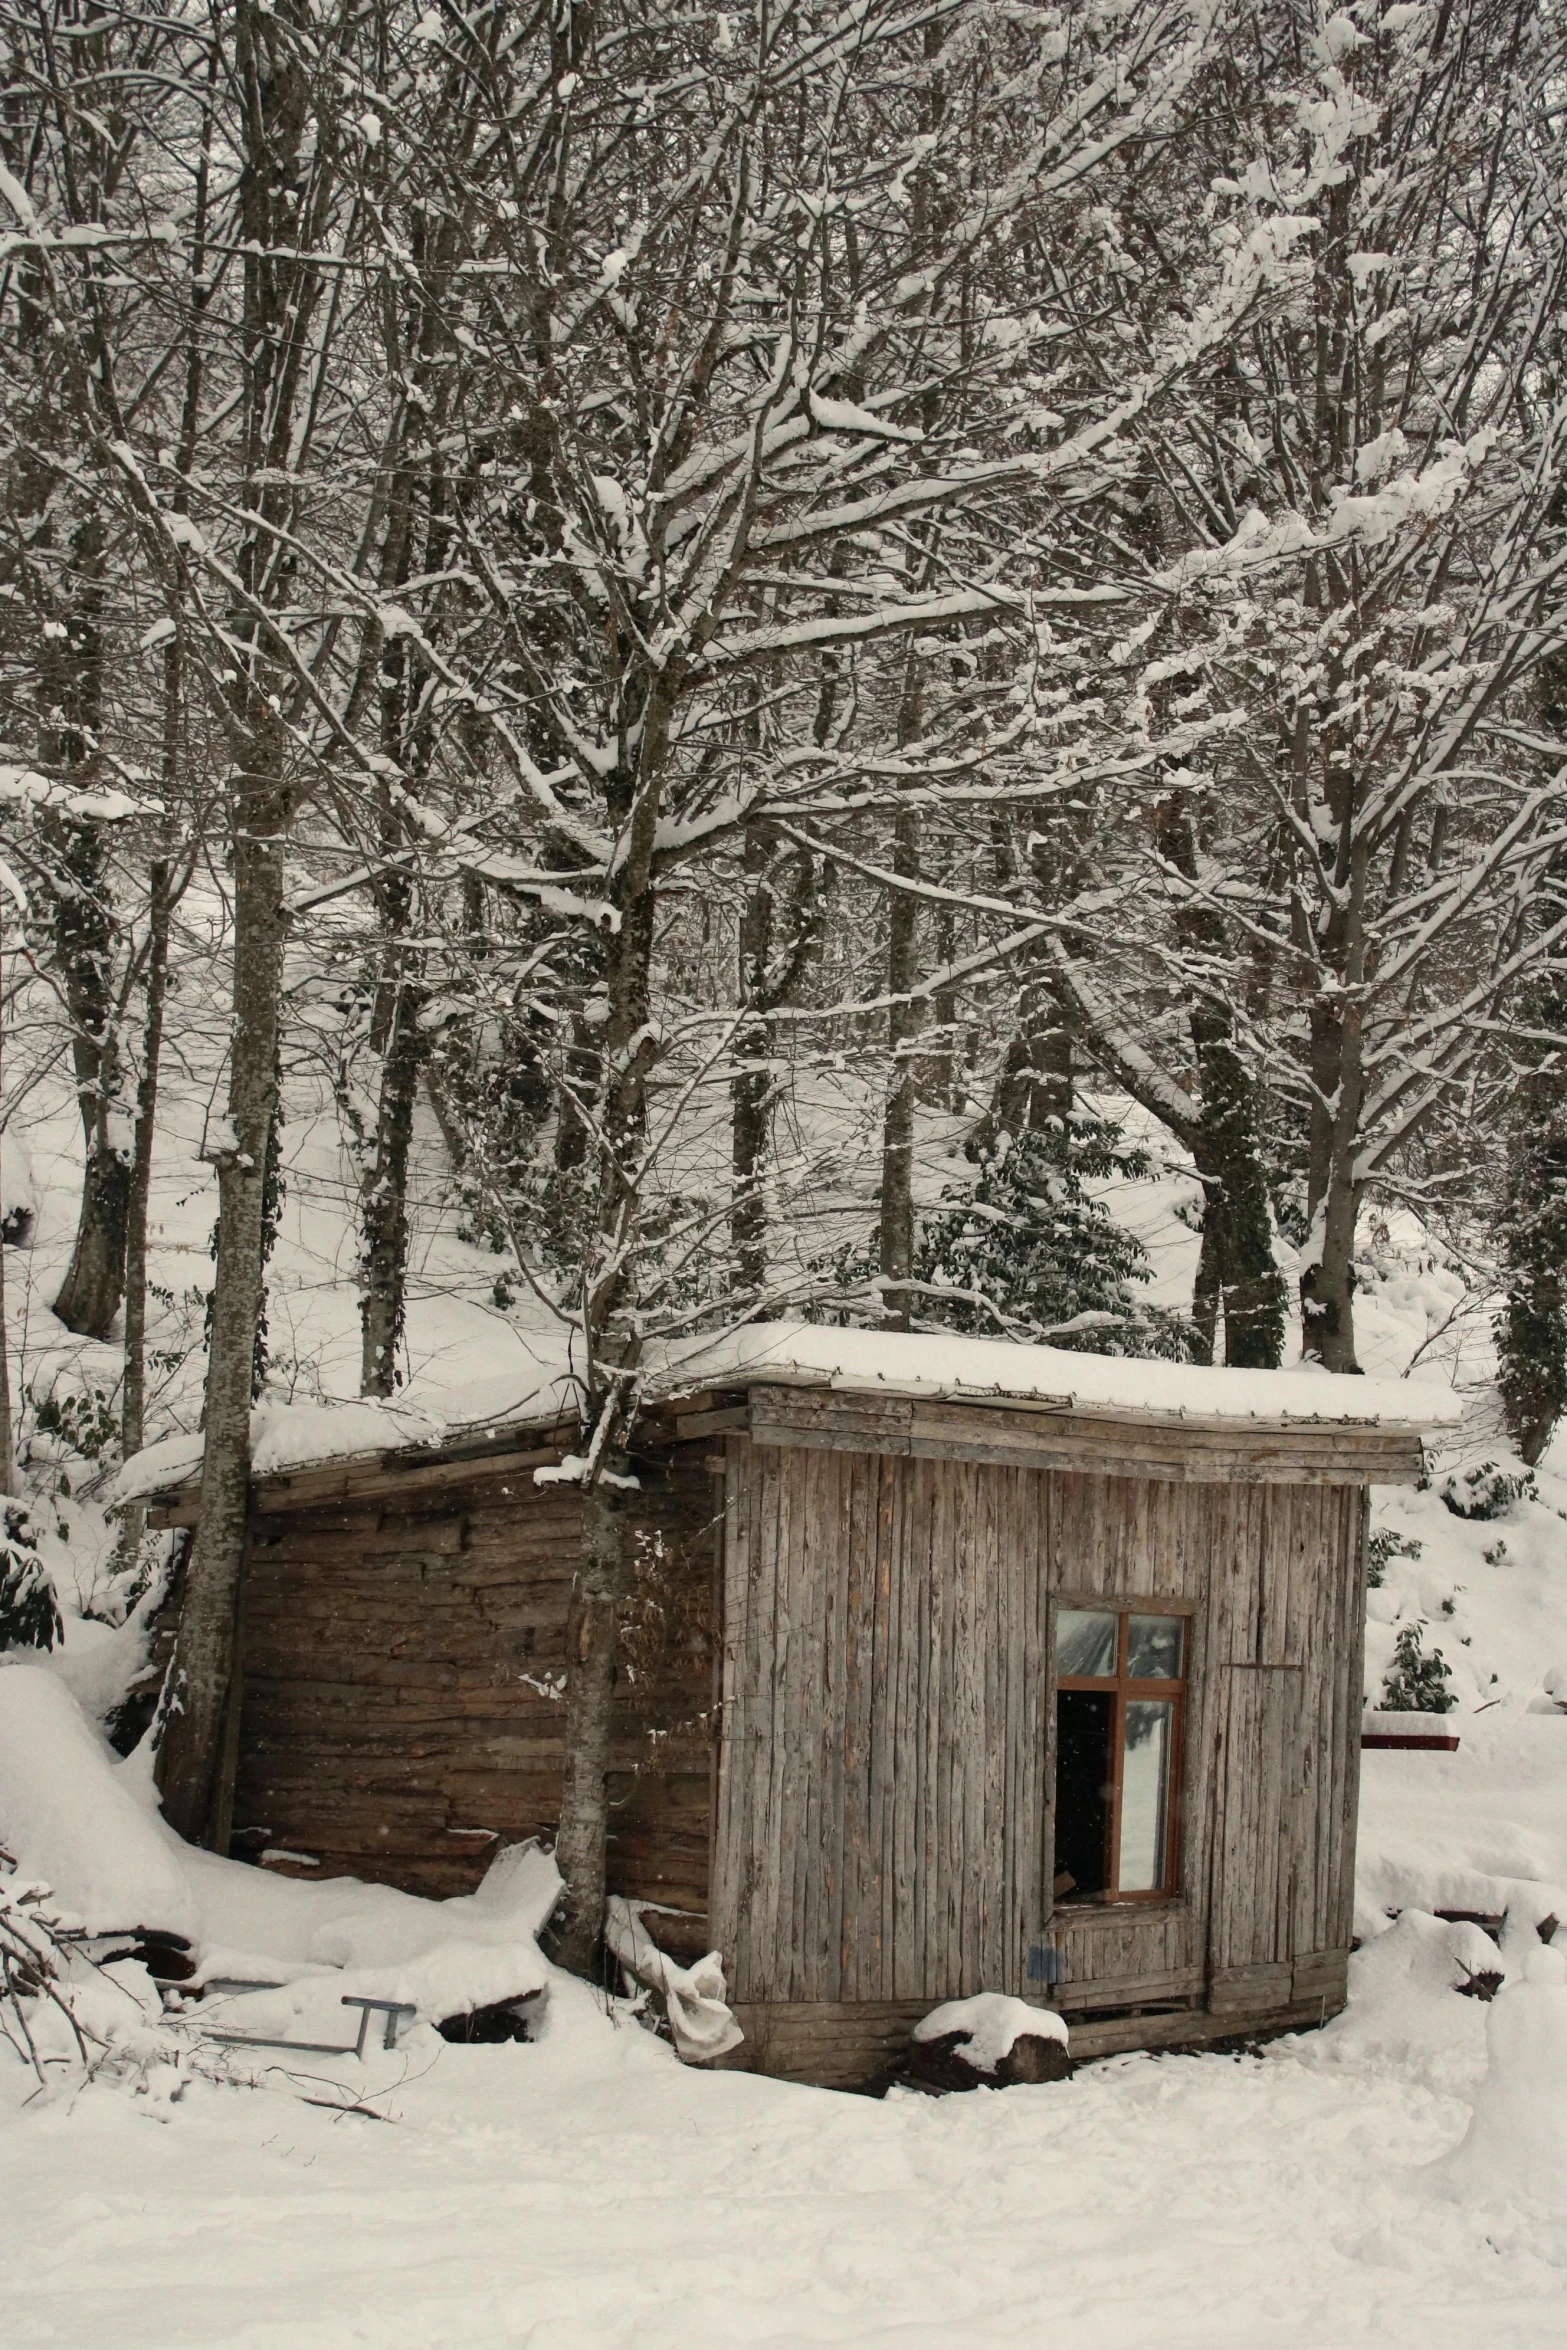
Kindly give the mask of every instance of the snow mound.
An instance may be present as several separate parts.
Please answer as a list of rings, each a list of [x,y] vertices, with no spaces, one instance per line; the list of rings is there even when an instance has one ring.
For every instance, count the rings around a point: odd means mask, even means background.
[[[91,1932],[119,1932],[142,1926],[193,1937],[197,1927],[196,1907],[175,1845],[162,1823],[143,1808],[117,1771],[112,1752],[84,1716],[65,1684],[46,1668],[0,1658],[0,1839],[22,1876],[48,1883],[59,1904]]]
[[[1497,1995],[1487,2017],[1487,2069],[1477,2095],[1468,2131],[1458,2147],[1434,2167],[1434,2182],[1467,2201],[1541,2206],[1554,2217],[1567,2217],[1567,1955],[1544,1944],[1527,1955],[1519,1980],[1509,1982]]]
[[[16,1863],[19,1880],[46,1883],[59,1906],[91,1933],[114,1933],[142,1927],[182,1936],[194,1946],[197,1985],[224,1979],[266,1986],[204,2002],[203,2018],[246,2033],[335,2041],[343,2037],[345,1995],[401,2001],[432,2022],[544,1991],[550,1973],[535,1940],[562,1890],[554,1859],[533,1844],[503,1850],[474,1894],[439,1902],[347,1878],[304,1884],[188,1847],[134,1795],[133,1766],[119,1764],[62,1682],[44,1667],[0,1659],[0,1843]]]
[[[959,2033],[968,2035],[962,2052],[965,2063],[977,2070],[992,2074],[1022,2038],[1054,2039],[1064,2046],[1068,2044],[1068,2028],[1060,2014],[1035,2007],[1013,1997],[995,1993],[984,1993],[939,2005],[916,2024],[912,2036],[916,2042],[933,2042]]]

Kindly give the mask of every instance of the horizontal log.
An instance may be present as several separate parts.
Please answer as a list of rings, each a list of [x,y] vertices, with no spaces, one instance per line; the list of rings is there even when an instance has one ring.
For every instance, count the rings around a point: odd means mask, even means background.
[[[1291,2003],[1293,1971],[1288,1963],[1271,1963],[1238,1968],[1213,1970],[1209,1980],[1208,2006],[1214,2014],[1259,2010],[1283,2009]]]
[[[1062,2011],[1122,2005],[1146,2005],[1201,1996],[1204,1986],[1204,1969],[1195,1966],[1136,1975],[1109,1974],[1099,1977],[1075,1976],[1058,1987],[1057,1998]]]
[[[748,1406],[741,1404],[720,1409],[682,1413],[675,1420],[675,1432],[680,1439],[690,1441],[730,1432],[743,1432],[748,1428],[750,1416]]]

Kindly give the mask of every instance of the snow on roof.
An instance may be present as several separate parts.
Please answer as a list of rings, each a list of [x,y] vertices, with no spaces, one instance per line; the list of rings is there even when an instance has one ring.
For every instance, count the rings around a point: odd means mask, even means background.
[[[704,1388],[784,1384],[966,1403],[1004,1403],[1107,1418],[1193,1426],[1369,1427],[1414,1433],[1457,1426],[1464,1410],[1456,1391],[1435,1382],[1337,1376],[1303,1364],[1287,1371],[1241,1370],[1095,1355],[989,1339],[888,1333],[782,1322],[742,1325],[717,1334],[650,1347],[643,1357],[643,1390],[650,1401],[686,1396]],[[435,1391],[413,1401],[288,1404],[264,1398],[252,1417],[252,1467],[257,1476],[552,1425],[576,1409],[580,1385],[564,1356],[552,1362],[545,1355],[515,1374]],[[165,1438],[127,1461],[111,1489],[114,1501],[131,1501],[183,1484],[199,1473],[203,1438],[194,1434]]]
[[[579,1388],[566,1367],[545,1361],[509,1376],[491,1377],[443,1389],[419,1400],[288,1403],[266,1396],[254,1408],[251,1425],[252,1473],[271,1477],[307,1467],[497,1434],[511,1428],[550,1426],[575,1412]],[[199,1431],[165,1437],[128,1459],[108,1490],[111,1502],[130,1502],[183,1485],[199,1475],[204,1441]]]
[[[759,1383],[825,1385],[839,1390],[969,1402],[1009,1402],[1105,1417],[1210,1425],[1378,1427],[1413,1432],[1456,1426],[1463,1417],[1462,1398],[1439,1383],[1332,1374],[1304,1364],[1287,1371],[1214,1368],[1164,1361],[1103,1356],[997,1340],[940,1335],[911,1335],[778,1322],[738,1326],[717,1337],[669,1349],[659,1382],[665,1391]]]

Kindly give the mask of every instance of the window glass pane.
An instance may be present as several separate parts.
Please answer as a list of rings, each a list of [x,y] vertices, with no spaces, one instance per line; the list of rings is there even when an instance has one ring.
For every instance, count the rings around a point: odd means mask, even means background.
[[[1133,1614],[1129,1621],[1127,1675],[1133,1679],[1158,1678],[1177,1678],[1181,1677],[1184,1621],[1181,1617],[1158,1617]]]
[[[1057,1669],[1060,1676],[1114,1677],[1117,1663],[1118,1616],[1112,1612],[1061,1609],[1057,1618]]]
[[[1108,1882],[1108,1834],[1112,1784],[1113,1692],[1065,1690],[1057,1698],[1057,1727],[1054,1897],[1058,1900],[1080,1899],[1104,1893]]]
[[[1131,1699],[1126,1704],[1121,1813],[1119,1891],[1128,1892],[1161,1890],[1165,1880],[1169,1800],[1169,1780],[1174,1708],[1170,1701]]]

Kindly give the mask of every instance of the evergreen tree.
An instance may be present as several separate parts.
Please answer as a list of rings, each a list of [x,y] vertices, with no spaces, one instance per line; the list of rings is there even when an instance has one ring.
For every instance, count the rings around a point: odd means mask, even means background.
[[[1152,1275],[1145,1250],[1086,1186],[1113,1175],[1137,1179],[1150,1171],[1146,1152],[1124,1143],[1113,1123],[1074,1112],[1013,1136],[1002,1129],[982,1161],[980,1177],[970,1191],[948,1186],[940,1205],[922,1216],[916,1251],[916,1318],[967,1333],[1042,1340],[1100,1354],[1186,1354],[1185,1326],[1139,1300],[1135,1289]]]
[[[1384,1682],[1380,1703],[1384,1710],[1444,1714],[1455,1709],[1457,1700],[1449,1688],[1450,1672],[1439,1648],[1427,1656],[1423,1649],[1420,1624],[1405,1624],[1398,1634],[1393,1660]]]
[[[4,1531],[0,1535],[0,1652],[13,1646],[52,1649],[63,1630],[51,1580],[37,1552],[31,1520],[24,1504],[7,1496],[0,1503]]]

